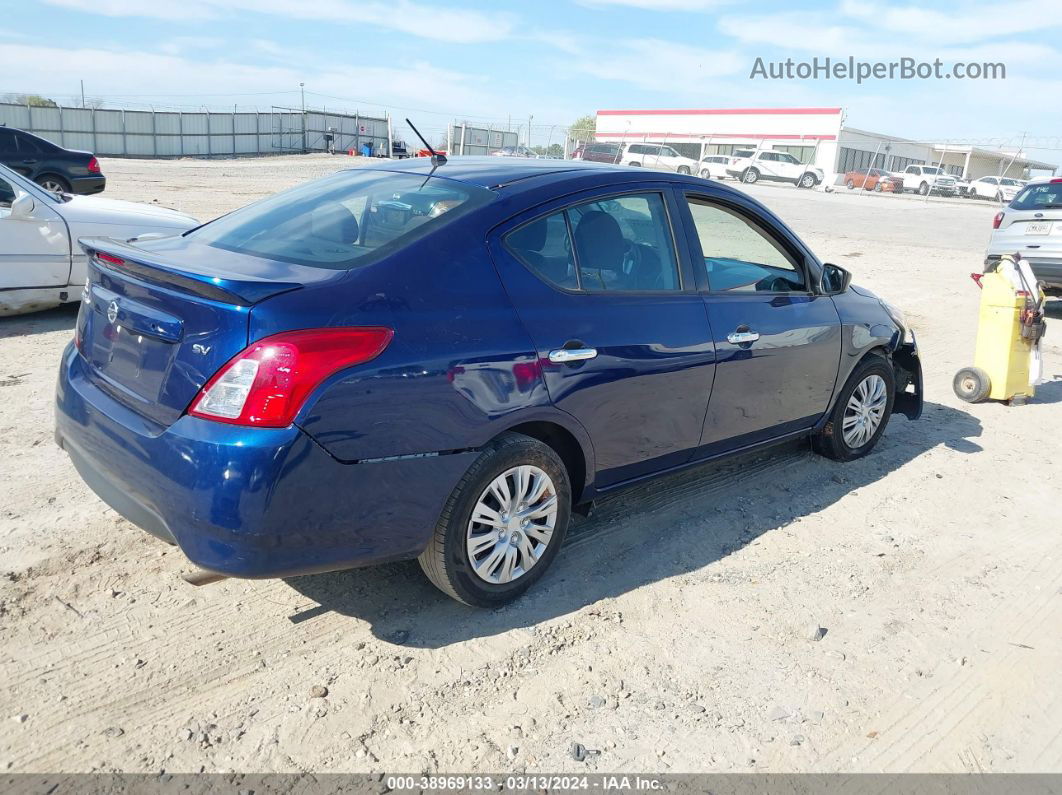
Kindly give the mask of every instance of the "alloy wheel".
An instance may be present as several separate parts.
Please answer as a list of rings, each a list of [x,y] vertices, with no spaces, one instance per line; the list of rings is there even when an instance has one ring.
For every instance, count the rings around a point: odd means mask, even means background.
[[[44,189],[53,193],[59,194],[64,192],[64,186],[55,180],[46,179],[39,185]]]
[[[492,584],[506,584],[526,574],[541,558],[552,539],[557,520],[558,504],[555,484],[545,471],[533,465],[521,465],[507,470],[490,482],[475,504],[466,532],[466,551],[471,568],[480,579]]]
[[[871,374],[859,382],[848,401],[842,420],[842,435],[846,444],[853,449],[861,447],[870,441],[881,424],[888,398],[885,381],[880,375]]]

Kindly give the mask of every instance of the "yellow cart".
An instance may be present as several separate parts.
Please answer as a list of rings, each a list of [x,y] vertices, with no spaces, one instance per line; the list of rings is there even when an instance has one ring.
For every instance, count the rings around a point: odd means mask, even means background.
[[[1030,377],[1033,348],[1045,330],[1042,310],[1043,296],[1038,284],[1024,284],[1025,289],[1017,289],[1011,279],[997,267],[985,274],[970,274],[982,289],[974,366],[961,369],[955,376],[953,385],[956,395],[965,401],[974,403],[989,399],[1008,401],[1017,406],[1036,393]],[[1012,265],[1016,261],[1007,256]]]

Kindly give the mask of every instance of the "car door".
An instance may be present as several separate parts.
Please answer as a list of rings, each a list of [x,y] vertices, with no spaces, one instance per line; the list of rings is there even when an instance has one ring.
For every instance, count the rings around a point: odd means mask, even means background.
[[[814,293],[815,271],[806,254],[764,211],[740,198],[723,198],[690,190],[686,192],[682,206],[699,284],[702,288],[717,354],[716,376],[702,434],[702,453],[708,455],[810,428],[826,411],[835,386],[841,351],[840,318],[830,297]]]
[[[671,222],[675,208],[673,195],[658,186],[564,200],[516,218],[491,233],[490,248],[507,291],[535,346],[542,375],[554,405],[574,417],[587,431],[593,442],[598,487],[605,487],[689,461],[698,444],[714,372],[715,355],[703,302],[695,287],[685,246],[677,246]]]
[[[0,291],[31,288],[62,287],[67,285],[70,272],[70,242],[66,224],[56,210],[44,198],[32,194],[12,180],[0,174]],[[28,195],[33,199],[33,208],[26,217],[13,216],[11,206],[16,198]]]
[[[778,172],[781,178],[787,181],[796,182],[805,170],[803,165],[791,154],[783,152],[775,153],[778,167]]]

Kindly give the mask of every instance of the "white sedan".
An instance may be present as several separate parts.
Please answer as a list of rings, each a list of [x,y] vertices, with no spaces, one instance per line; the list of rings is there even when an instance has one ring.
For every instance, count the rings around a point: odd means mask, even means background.
[[[1011,202],[1024,184],[1013,178],[990,176],[985,176],[970,182],[969,190],[967,195],[972,198],[979,198],[993,200],[1001,202]]]
[[[93,196],[77,196],[51,193],[0,164],[0,316],[26,313],[80,300],[86,277],[86,257],[77,242],[80,237],[108,237],[127,239],[143,235],[164,236],[179,234],[200,224],[194,217],[169,209]]]

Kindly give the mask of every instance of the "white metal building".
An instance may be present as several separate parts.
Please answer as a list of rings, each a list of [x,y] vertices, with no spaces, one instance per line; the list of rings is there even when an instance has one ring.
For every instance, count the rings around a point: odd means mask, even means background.
[[[902,171],[911,164],[941,165],[947,172],[970,179],[988,175],[1023,177],[1030,171],[1056,172],[1056,165],[1033,160],[1020,152],[937,142],[922,142],[845,127],[843,109],[839,107],[812,108],[785,108],[602,110],[597,111],[596,140],[607,142],[641,142],[666,143],[686,155],[699,158],[709,154],[728,155],[740,148],[767,148],[789,152],[805,163],[811,163],[824,170],[827,184],[835,182],[848,170],[873,166],[891,171]]]

